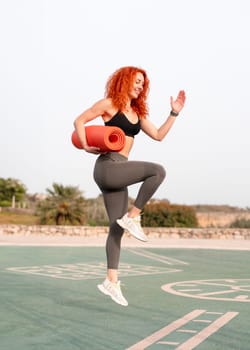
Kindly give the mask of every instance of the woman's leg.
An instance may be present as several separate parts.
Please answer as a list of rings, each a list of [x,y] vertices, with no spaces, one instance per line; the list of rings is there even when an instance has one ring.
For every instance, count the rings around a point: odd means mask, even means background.
[[[161,165],[153,163],[145,162],[128,162],[126,170],[123,174],[124,178],[126,175],[126,181],[133,181],[138,178],[141,179],[142,183],[137,196],[135,200],[134,205],[127,213],[117,220],[117,223],[124,229],[128,231],[136,238],[141,241],[146,242],[148,239],[143,230],[141,226],[141,222],[140,213],[142,209],[147,202],[152,196],[162,182],[165,177],[165,170]],[[130,172],[126,172],[130,170]]]
[[[131,209],[131,214],[134,214],[130,216],[138,216],[138,211],[143,209],[148,200],[152,198],[153,195],[163,181],[166,175],[165,169],[160,165],[155,163],[147,162],[129,162],[128,172],[131,168],[131,173],[130,178],[135,180],[138,176],[142,179],[138,182],[142,182],[134,203],[134,208]],[[123,175],[126,176],[126,173]],[[138,210],[135,209],[136,207]]]
[[[111,192],[120,191],[130,185],[142,182],[141,186],[132,208],[127,214],[119,217],[117,222],[122,228],[127,230],[138,239],[144,241],[148,241],[140,225],[140,217],[139,215],[144,206],[153,195],[165,178],[165,169],[160,165],[155,163],[139,161],[127,161],[127,159],[121,155],[112,153],[99,158],[97,161],[94,173],[94,177],[102,192]]]
[[[107,259],[107,278],[98,288],[105,294],[109,295],[114,301],[124,306],[129,305],[124,297],[120,289],[120,285],[117,281],[117,274],[120,256],[120,252],[121,240],[124,230],[121,226],[116,223],[118,219],[125,216],[128,208],[128,197],[127,186],[137,183],[142,182],[141,186],[135,201],[135,205],[130,212],[130,215],[137,215],[155,192],[165,177],[165,171],[162,166],[154,163],[144,162],[129,161],[123,156],[119,154],[114,154],[110,153],[99,157],[95,165],[94,176],[95,180],[103,194],[106,208],[110,222],[110,231],[108,236],[106,245]],[[138,226],[138,218],[132,219],[128,218],[126,228],[137,238],[145,241],[145,234],[141,231],[140,222]],[[134,227],[131,228],[131,220]]]
[[[110,227],[109,230],[109,234],[106,243],[107,269],[107,277],[111,282],[116,283],[118,278],[118,269],[120,256],[121,240],[124,230],[118,225],[116,221],[119,217],[123,216],[126,212],[128,207],[128,193],[127,188],[121,189],[123,190],[109,192],[107,191],[103,193],[104,202],[109,219],[109,223]]]
[[[127,300],[123,296],[118,279],[118,268],[120,256],[120,252],[121,240],[124,230],[116,223],[116,218],[127,210],[128,200],[128,196],[127,189],[122,190],[114,192],[105,192],[103,193],[105,205],[109,216],[110,224],[110,229],[106,244],[107,262],[107,276],[103,283],[98,285],[99,290],[103,293],[110,296],[115,302],[123,306],[127,306],[128,304]]]
[[[116,191],[131,185],[142,182],[140,189],[134,203],[135,207],[141,210],[147,202],[153,195],[156,191],[164,179],[166,174],[164,168],[160,165],[155,163],[139,161],[108,161],[102,171],[98,171],[95,178],[97,183],[102,190],[103,191]]]

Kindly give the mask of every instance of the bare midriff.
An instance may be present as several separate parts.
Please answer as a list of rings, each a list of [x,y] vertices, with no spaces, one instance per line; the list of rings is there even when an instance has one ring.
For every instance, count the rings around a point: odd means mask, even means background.
[[[119,153],[128,158],[130,152],[133,146],[134,140],[134,138],[129,136],[126,136],[126,140],[124,148],[119,152]]]

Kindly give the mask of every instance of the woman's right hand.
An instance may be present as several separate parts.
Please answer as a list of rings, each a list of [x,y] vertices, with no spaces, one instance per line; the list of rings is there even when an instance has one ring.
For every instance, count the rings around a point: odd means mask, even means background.
[[[100,150],[100,148],[92,146],[85,145],[84,148],[85,151],[89,153],[98,154],[102,153]]]

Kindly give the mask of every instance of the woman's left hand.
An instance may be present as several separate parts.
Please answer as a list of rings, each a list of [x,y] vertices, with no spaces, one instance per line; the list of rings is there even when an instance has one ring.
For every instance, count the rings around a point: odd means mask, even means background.
[[[171,107],[172,111],[176,113],[180,113],[180,112],[184,106],[186,98],[184,89],[183,91],[182,89],[181,91],[179,91],[177,98],[174,100],[172,96],[170,98]]]

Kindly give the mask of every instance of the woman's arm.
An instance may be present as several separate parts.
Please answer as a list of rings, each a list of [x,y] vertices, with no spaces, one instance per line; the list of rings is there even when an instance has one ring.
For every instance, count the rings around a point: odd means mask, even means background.
[[[171,113],[170,113],[166,121],[162,124],[160,128],[157,129],[152,122],[148,119],[141,119],[141,127],[144,132],[153,139],[158,141],[162,141],[172,127],[176,119],[176,116],[171,115]],[[170,100],[171,110],[174,114],[178,115],[184,106],[186,98],[185,95],[185,91],[181,90],[178,95],[175,101],[171,95]]]
[[[80,115],[75,119],[74,124],[75,129],[83,147],[85,151],[90,153],[99,154],[100,152],[99,148],[97,147],[88,146],[86,138],[85,129],[85,124],[95,119],[100,116],[104,115],[110,108],[111,107],[111,103],[110,99],[102,99],[94,104],[94,105],[86,110]]]

